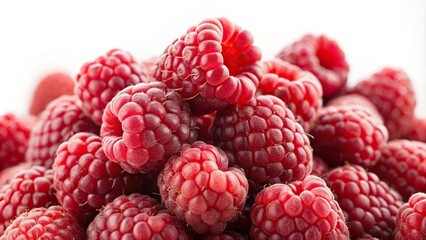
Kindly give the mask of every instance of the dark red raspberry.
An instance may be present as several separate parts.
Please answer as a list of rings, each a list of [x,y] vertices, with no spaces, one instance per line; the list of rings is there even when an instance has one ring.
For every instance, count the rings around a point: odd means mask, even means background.
[[[30,114],[36,116],[40,114],[47,106],[50,102],[63,95],[73,95],[75,83],[74,79],[69,76],[68,74],[60,72],[56,72],[47,75],[42,78],[38,84],[32,96],[32,99],[29,110]]]
[[[420,192],[412,195],[408,201],[401,206],[398,212],[397,217],[395,240],[411,240],[426,239],[426,194]]]
[[[331,169],[330,168],[321,158],[317,156],[313,156],[313,165],[311,174],[316,176],[321,177],[327,172]]]
[[[360,165],[366,167],[371,167],[375,165],[379,159],[381,153],[380,150],[386,144],[388,137],[388,132],[384,125],[378,122],[373,116],[369,110],[364,107],[358,105],[336,106],[324,107],[319,114],[316,124],[309,133],[313,136],[311,143],[314,153],[324,160],[329,166],[339,166],[347,162]]]
[[[277,58],[268,61],[264,61],[262,65],[264,74],[259,84],[258,91],[262,94],[271,94],[283,100],[288,108],[293,112],[298,121],[306,131],[309,131],[311,125],[315,119],[318,112],[322,105],[322,88],[320,83],[316,77],[309,72],[301,70],[300,68]]]
[[[270,239],[312,239],[320,240],[324,239],[333,240],[344,240],[349,239],[349,234],[343,213],[333,196],[331,191],[323,180],[316,176],[311,175],[306,177],[303,181],[296,181],[289,184],[275,184],[265,188],[256,197],[255,202],[251,210],[251,216],[253,224],[249,234],[253,240]]]
[[[82,112],[80,103],[76,96],[63,96],[51,102],[41,114],[35,125],[32,129],[30,135],[28,149],[26,153],[26,160],[33,165],[38,165],[50,168],[53,164],[56,151],[61,143],[68,140],[73,134],[80,132],[98,132],[99,128],[87,117]]]
[[[175,213],[178,218],[187,222],[196,233],[220,233],[224,231],[228,222],[236,218],[239,212],[244,206],[248,191],[248,183],[246,178],[241,170],[236,168],[228,168],[228,160],[225,153],[214,146],[198,141],[189,146],[182,149],[179,155],[175,155],[168,160],[158,179],[158,184],[162,200],[167,209]]]
[[[139,63],[135,60],[131,54],[125,51],[117,49],[112,49],[105,54],[107,55],[98,57],[95,61],[86,63],[82,66],[78,75],[77,76],[77,83],[75,87],[75,93],[82,102],[82,109],[84,113],[92,119],[95,123],[100,125],[102,122],[102,117],[105,107],[118,92],[128,86],[142,82],[145,77]]]
[[[154,199],[144,195],[137,194],[133,194],[129,196],[121,196],[117,198],[112,202],[106,205],[89,226],[87,230],[88,240],[113,239],[137,239],[180,240],[191,239],[191,235],[179,221],[173,216],[160,204]]]
[[[0,240],[23,240],[54,239],[86,240],[86,236],[84,231],[77,223],[77,219],[71,215],[61,206],[52,206],[47,208],[35,208],[23,213],[16,218],[6,230],[3,236],[0,237]]]
[[[184,102],[180,95],[174,91],[167,92],[165,84],[158,82],[153,82],[149,83],[141,83],[134,86],[130,86],[118,93],[106,107],[103,117],[103,122],[101,128],[101,135],[103,138],[103,149],[107,157],[113,161],[120,163],[124,170],[133,173],[140,172],[149,172],[161,168],[167,158],[179,151],[183,144],[195,142],[197,136],[195,125],[195,120],[190,116],[190,112],[188,104]]]
[[[4,169],[0,171],[0,188],[4,185],[10,182],[15,174],[21,170],[30,168],[31,166],[28,162],[25,162],[18,164]]]
[[[53,174],[51,169],[47,170],[44,168],[39,166],[35,166],[28,169],[20,171],[14,175],[11,181],[0,189],[0,235],[4,233],[5,228],[10,225],[11,221],[22,213],[38,207],[48,207],[57,204],[57,200],[54,193],[53,180]]]
[[[244,105],[234,105],[227,108],[216,113],[211,130],[215,145],[224,150],[228,156],[232,167],[235,164],[244,169],[250,184],[249,192],[256,193],[262,189],[265,184],[282,183],[301,180],[311,172],[312,164],[312,151],[310,147],[310,142],[301,125],[297,123],[292,112],[287,108],[282,100],[272,95],[261,95],[252,99]]]
[[[191,99],[192,111],[205,114],[234,103],[243,104],[254,96],[258,83],[261,77],[261,68],[257,63],[261,58],[261,50],[253,45],[254,39],[250,32],[241,28],[224,17],[207,19],[196,26],[189,28],[187,32],[168,46],[158,62],[158,66],[154,74],[155,78],[166,83],[169,88],[180,92],[185,99]]]
[[[254,202],[254,196],[253,198],[249,198],[247,199],[244,207],[239,213],[236,219],[228,223],[227,226],[226,232],[233,232],[237,233],[244,234],[244,235],[249,234],[248,229],[250,229],[252,224],[250,216],[250,211],[252,204],[248,203],[249,201]]]
[[[406,137],[407,139],[412,140],[418,141],[426,143],[426,118],[416,118],[413,123],[409,132]]]
[[[102,141],[100,137],[91,133],[77,133],[66,142],[62,143],[57,150],[55,161],[53,165],[54,177],[54,185],[59,203],[67,210],[76,217],[83,226],[88,225],[103,206],[112,201],[117,197],[123,194],[128,194],[139,191],[143,184],[143,177],[140,175],[132,175],[126,172],[116,163],[109,160],[105,155],[102,149]]]
[[[210,234],[202,237],[201,239],[204,240],[248,240],[249,238],[244,236],[244,235],[234,232],[224,232],[226,233],[216,234]]]
[[[194,116],[196,123],[198,139],[196,140],[207,142],[205,143],[210,143],[212,140],[210,135],[209,134],[210,129],[215,115],[215,112],[212,113],[199,116]]]
[[[417,192],[426,192],[426,143],[407,140],[393,140],[386,144],[382,149],[381,157],[379,161],[372,171],[378,175],[380,179],[386,182],[403,196],[404,200],[407,201],[411,195]]]
[[[385,182],[380,181],[376,174],[367,171],[359,165],[346,165],[332,170],[325,176],[327,184],[333,192],[339,204],[343,211],[348,222],[349,230],[351,235],[354,239],[361,238],[367,238],[376,237],[382,239],[393,239],[397,213],[399,208],[402,204],[401,195],[393,189],[388,186]]]
[[[414,118],[414,111],[416,104],[416,100],[415,93],[409,78],[403,70],[395,68],[384,68],[378,72],[375,73],[369,78],[362,81],[357,84],[352,91],[368,98],[376,107],[384,119],[385,125],[388,128],[390,140],[404,137],[409,131],[411,129]]]
[[[324,98],[329,99],[336,95],[345,87],[349,70],[349,66],[345,58],[345,54],[339,46],[337,42],[324,35],[315,36],[310,34],[308,34],[283,49],[276,57],[296,65],[304,70],[312,72],[317,77],[321,84],[323,89]]]

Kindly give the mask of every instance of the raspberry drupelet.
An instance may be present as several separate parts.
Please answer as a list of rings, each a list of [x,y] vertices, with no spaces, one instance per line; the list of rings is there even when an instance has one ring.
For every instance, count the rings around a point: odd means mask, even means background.
[[[419,192],[414,194],[409,198],[408,202],[403,204],[400,208],[398,212],[397,218],[396,229],[395,240],[411,240],[426,239],[426,194],[423,192]]]
[[[411,129],[408,133],[406,137],[407,139],[412,140],[418,141],[426,143],[426,118],[416,118],[413,123]]]

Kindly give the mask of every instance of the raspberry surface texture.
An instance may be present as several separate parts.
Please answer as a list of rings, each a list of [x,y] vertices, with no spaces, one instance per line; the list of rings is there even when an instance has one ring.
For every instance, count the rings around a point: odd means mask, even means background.
[[[262,62],[263,71],[264,75],[259,84],[258,91],[261,94],[271,94],[283,100],[288,108],[294,113],[295,117],[305,130],[305,131],[309,131],[311,125],[315,119],[319,110],[322,105],[322,88],[320,83],[316,77],[312,73],[302,70],[298,67],[289,63],[285,62],[278,58]]]
[[[251,99],[254,95],[262,73],[260,66],[258,62],[261,58],[261,50],[253,45],[254,41],[252,34],[225,18],[215,18],[207,19],[194,26],[190,27],[185,34],[175,40],[165,50],[159,61],[153,77],[166,83],[167,87],[181,93],[184,99],[190,100],[192,111],[205,114],[234,103],[243,104]]]
[[[98,57],[92,62],[87,62],[82,66],[78,75],[77,76],[77,83],[74,90],[75,94],[78,96],[82,103],[82,111],[88,116],[99,126],[102,122],[102,116],[107,103],[121,90],[128,86],[142,82],[145,77],[140,64],[138,63],[130,53],[119,49],[112,49],[106,53],[106,55]]]
[[[242,170],[232,167],[228,169],[228,160],[226,154],[218,148],[200,141],[197,141],[190,146],[183,148],[180,154],[170,158],[163,169],[158,178],[158,184],[163,204],[179,218],[189,224],[193,231],[200,233],[213,233],[217,234],[223,232],[228,222],[236,218],[244,206],[248,191],[248,182]]]
[[[327,184],[333,192],[335,197],[344,213],[347,221],[351,237],[355,239],[360,238],[371,238],[376,237],[380,239],[393,239],[394,235],[394,231],[396,224],[396,218],[399,207],[403,204],[401,195],[378,178],[376,174],[367,171],[359,165],[346,165],[332,170],[325,177]]]
[[[27,162],[22,162],[22,163],[6,168],[0,171],[0,188],[4,185],[8,183],[13,179],[12,177],[18,172],[22,170],[30,168],[32,166]]]
[[[411,129],[407,135],[406,138],[410,140],[413,140],[422,142],[426,143],[426,118],[416,118],[413,123]]]
[[[103,117],[103,122],[101,126],[101,135],[103,139],[103,149],[107,157],[113,161],[120,163],[124,170],[133,173],[141,171],[146,173],[157,169],[161,169],[168,157],[178,152],[184,143],[193,143],[197,138],[195,126],[195,119],[191,117],[188,105],[177,92],[173,91],[168,92],[165,84],[158,82],[152,82],[150,83],[141,83],[134,86],[129,86],[117,94],[110,103],[107,104]]]
[[[130,239],[139,240],[151,239],[166,240],[181,240],[192,239],[190,234],[183,224],[173,216],[160,204],[154,199],[144,195],[138,194],[132,194],[128,196],[124,195],[117,198],[112,202],[106,205],[89,226],[87,232],[88,240]]]
[[[408,201],[401,206],[398,212],[395,240],[409,240],[426,239],[426,194],[421,192],[412,195]]]
[[[248,240],[249,238],[241,234],[234,232],[225,232],[227,233],[217,234],[209,234],[200,238],[203,240]]]
[[[327,239],[344,240],[349,239],[349,234],[343,213],[335,199],[331,191],[323,180],[316,176],[310,175],[301,181],[297,181],[287,184],[275,184],[265,188],[257,196],[251,210],[251,216],[253,224],[249,234],[253,240],[268,239]]]
[[[346,85],[349,71],[349,66],[345,58],[345,54],[340,47],[337,42],[324,35],[316,36],[309,33],[282,50],[275,56],[283,60],[298,66],[304,70],[312,72],[319,80],[322,86],[324,98],[329,99],[338,94]]]
[[[212,137],[209,134],[210,129],[215,115],[215,112],[212,113],[198,116],[194,116],[196,123],[198,137],[197,140],[207,142],[205,143],[209,143],[212,141]]]

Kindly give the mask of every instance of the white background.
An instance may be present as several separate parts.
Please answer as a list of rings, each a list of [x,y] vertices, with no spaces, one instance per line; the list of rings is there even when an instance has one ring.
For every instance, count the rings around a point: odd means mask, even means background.
[[[195,1],[81,1],[0,1],[0,114],[10,111],[22,114],[27,113],[32,92],[37,81],[43,74],[57,70],[65,71],[74,76],[84,62],[91,61],[111,48],[120,48],[130,51],[140,60],[161,54],[168,44],[185,32],[187,28],[206,18],[224,16],[253,33],[256,44],[263,50],[263,59],[271,58],[283,47],[306,33],[324,33],[337,40],[345,52],[351,68],[348,82],[352,85],[363,78],[367,77],[384,66],[395,66],[403,68],[411,78],[416,89],[418,103],[417,114],[426,118],[426,1],[421,0],[369,1],[265,1]]]

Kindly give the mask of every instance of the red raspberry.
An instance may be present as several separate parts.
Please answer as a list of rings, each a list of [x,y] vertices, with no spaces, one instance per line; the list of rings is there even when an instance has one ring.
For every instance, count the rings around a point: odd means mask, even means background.
[[[336,95],[345,87],[349,70],[349,66],[346,61],[344,53],[337,43],[337,42],[324,35],[316,36],[309,34],[304,36],[299,40],[286,47],[277,54],[277,57],[283,60],[298,66],[304,70],[312,72],[318,79],[321,83],[324,95],[324,98],[329,99]]]
[[[254,202],[254,197],[252,198],[249,197],[246,201],[244,208],[240,211],[236,219],[232,221],[227,224],[227,228],[225,233],[235,232],[236,233],[244,234],[244,235],[249,233],[247,230],[251,228],[251,224],[250,211],[252,204],[248,203],[250,200],[250,202]]]
[[[112,202],[106,205],[89,226],[87,230],[88,240],[113,239],[149,239],[180,240],[191,239],[191,236],[181,223],[173,216],[160,204],[154,199],[144,195],[136,194],[132,194],[129,196],[121,196],[117,198]]]
[[[405,136],[411,128],[414,117],[414,111],[416,104],[416,100],[415,93],[410,80],[403,70],[394,68],[383,68],[382,70],[374,74],[369,78],[360,82],[354,87],[353,92],[363,95],[372,101],[382,116],[385,122],[385,126],[388,128],[390,140],[399,138]]]
[[[216,112],[211,113],[199,116],[194,116],[196,123],[198,139],[196,140],[207,142],[205,143],[210,143],[212,140],[210,135],[209,134],[210,129]]]
[[[75,84],[74,79],[69,76],[68,74],[60,72],[52,73],[45,76],[41,79],[36,88],[32,96],[32,99],[29,111],[31,115],[38,116],[47,106],[50,102],[63,95],[73,95],[74,88]]]
[[[37,207],[48,207],[58,203],[54,193],[53,180],[53,175],[52,170],[48,170],[42,167],[34,166],[35,167],[20,171],[14,175],[11,181],[0,189],[0,236],[4,231],[9,224],[10,226],[11,221],[24,212]]]
[[[426,118],[416,118],[413,123],[409,132],[406,137],[408,139],[422,142],[426,143]]]
[[[400,208],[398,212],[397,218],[396,229],[395,240],[411,240],[426,239],[426,194],[420,192],[412,195],[407,203],[403,204]]]
[[[366,238],[376,237],[382,239],[393,239],[393,234],[395,227],[397,212],[402,203],[400,194],[391,188],[384,182],[380,181],[378,177],[373,172],[368,172],[360,166],[354,165],[346,165],[330,171],[325,177],[327,184],[333,192],[339,204],[343,211],[348,222],[349,229],[351,236],[356,239],[361,237]]]
[[[129,194],[135,192],[140,189],[143,183],[143,176],[134,175],[124,172],[122,168],[116,163],[109,160],[105,155],[102,149],[102,139],[93,133],[77,133],[66,142],[62,143],[57,150],[55,161],[53,165],[54,177],[54,185],[59,203],[67,210],[76,217],[83,226],[91,222],[100,209],[108,203],[113,201],[117,197],[123,194]]]
[[[313,136],[311,143],[314,153],[320,157],[330,166],[337,166],[342,165],[346,162],[357,164],[366,167],[371,167],[375,165],[379,159],[382,147],[386,144],[388,137],[387,129],[374,118],[370,111],[362,106],[354,105],[349,105],[345,106],[340,106],[336,107],[332,106],[323,108],[319,114],[316,124],[309,133]]]
[[[160,82],[152,82],[150,83],[141,83],[134,86],[129,86],[116,95],[113,99],[106,107],[103,117],[103,123],[101,127],[101,135],[103,138],[103,149],[107,157],[113,161],[120,163],[124,170],[133,173],[141,171],[146,173],[161,168],[167,158],[179,151],[183,144],[194,142],[197,137],[195,126],[195,121],[190,115],[190,111],[187,103],[183,101],[180,95],[174,91],[167,92],[166,86]]]
[[[215,144],[226,152],[230,160],[231,166],[235,163],[244,169],[250,184],[250,192],[256,193],[262,189],[265,184],[288,182],[297,180],[301,180],[311,172],[312,164],[312,151],[310,147],[310,142],[301,125],[297,123],[292,112],[287,108],[282,100],[274,96],[268,95],[261,95],[254,98],[244,105],[234,105],[217,112],[211,129],[213,138]]]
[[[160,59],[160,57],[159,56],[156,56],[149,58],[142,61],[141,64],[143,75],[147,77],[143,78],[144,82],[150,82],[153,78],[155,71],[155,70],[157,67],[157,63]]]
[[[0,171],[0,188],[11,181],[13,176],[21,170],[30,168],[31,166],[28,162],[24,162],[19,164],[18,164],[4,169]]]
[[[249,234],[253,240],[268,239],[321,239],[338,240],[349,239],[349,234],[343,213],[338,204],[335,200],[331,191],[323,180],[316,176],[311,175],[306,177],[303,181],[296,181],[289,184],[275,184],[265,188],[256,197],[255,202],[251,210],[251,216],[253,224]]]
[[[38,165],[50,168],[53,163],[55,154],[57,149],[62,142],[66,141],[74,134],[80,132],[98,132],[99,128],[87,117],[83,113],[80,107],[80,103],[76,96],[63,96],[51,102],[41,114],[35,125],[32,129],[30,135],[28,149],[26,153],[26,160],[33,165]]]
[[[426,192],[426,143],[406,140],[393,140],[383,147],[381,157],[377,165],[371,170],[378,175],[380,179],[388,183],[392,187],[396,189],[403,197],[407,201],[411,195],[417,192]]]
[[[236,218],[238,213],[244,206],[248,189],[248,184],[243,172],[239,169],[235,168],[228,168],[228,160],[225,153],[214,146],[199,141],[192,144],[191,147],[186,147],[181,150],[180,154],[172,157],[168,160],[158,179],[158,184],[162,200],[165,206],[171,211],[175,213],[178,218],[187,222],[196,233],[220,233],[224,231],[227,223]]]
[[[158,66],[154,74],[155,78],[166,83],[169,88],[180,92],[185,99],[192,99],[192,111],[200,113],[209,113],[233,103],[243,104],[254,96],[258,83],[261,77],[261,68],[257,63],[261,58],[261,50],[253,45],[253,35],[248,31],[242,29],[237,25],[225,18],[213,18],[204,20],[199,24],[188,29],[187,33],[175,40],[172,44],[168,46],[158,62]]]
[[[95,123],[100,125],[102,122],[102,115],[107,104],[118,92],[128,86],[142,82],[144,77],[141,66],[136,61],[131,54],[125,51],[117,49],[112,49],[105,54],[107,55],[98,57],[94,62],[85,63],[81,68],[77,78],[77,83],[74,90],[76,94],[82,102],[82,109],[84,113],[92,119]]]
[[[278,59],[274,59],[263,62],[263,71],[264,75],[259,84],[258,91],[263,94],[271,94],[283,100],[287,106],[294,114],[296,118],[305,130],[308,131],[322,105],[322,88],[320,83],[316,77],[309,72],[302,70],[298,67]]]
[[[60,206],[52,206],[48,208],[36,208],[32,209],[28,212],[24,212],[20,216],[16,218],[6,230],[4,234],[0,239],[1,240],[27,240],[50,239],[62,239],[85,240],[86,238],[84,230],[77,224],[77,220],[64,209]]]
[[[321,158],[317,156],[313,156],[313,165],[311,175],[315,175],[319,177],[321,177],[327,172],[331,169],[330,168]]]
[[[226,233],[216,234],[212,234],[204,236],[200,239],[205,240],[246,240],[250,238],[244,236],[241,234],[234,232],[224,232]]]

